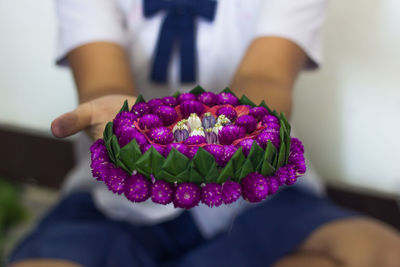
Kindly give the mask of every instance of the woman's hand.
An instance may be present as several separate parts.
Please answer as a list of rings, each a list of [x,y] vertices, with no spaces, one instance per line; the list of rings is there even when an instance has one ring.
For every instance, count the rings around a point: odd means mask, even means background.
[[[73,135],[83,130],[93,139],[95,140],[102,137],[104,128],[107,122],[112,121],[122,106],[124,101],[127,100],[130,108],[136,100],[136,98],[130,95],[112,94],[94,99],[80,104],[74,111],[63,114],[54,120],[51,125],[51,131],[55,137],[62,138]]]

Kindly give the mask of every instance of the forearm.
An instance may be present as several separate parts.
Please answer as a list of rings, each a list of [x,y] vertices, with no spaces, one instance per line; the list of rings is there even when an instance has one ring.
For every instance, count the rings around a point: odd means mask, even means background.
[[[284,112],[287,117],[290,117],[292,109],[292,90],[291,86],[285,84],[275,80],[262,77],[237,77],[232,81],[231,88],[239,97],[244,94],[257,104],[264,100],[271,109],[275,109],[279,112]]]
[[[123,47],[110,43],[104,43],[99,42],[85,45],[77,48],[69,53],[67,58],[72,70],[77,89],[80,104],[106,95],[115,94],[136,96],[136,92],[128,58]]]

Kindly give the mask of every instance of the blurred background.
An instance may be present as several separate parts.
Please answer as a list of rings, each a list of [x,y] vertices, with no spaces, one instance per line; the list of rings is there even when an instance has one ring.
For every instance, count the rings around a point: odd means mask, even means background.
[[[295,114],[292,121],[305,144],[308,156],[314,164],[319,174],[329,185],[328,194],[339,204],[364,211],[400,228],[399,208],[396,202],[400,193],[400,142],[398,136],[400,132],[400,44],[400,15],[400,0],[357,0],[349,1],[337,0],[330,3],[325,30],[325,62],[321,71],[302,74],[295,91]],[[57,28],[52,0],[33,1],[23,0],[6,1],[0,0],[0,184],[0,248],[4,254],[31,225],[58,197],[58,189],[63,178],[74,163],[72,144],[74,139],[56,140],[50,134],[50,123],[57,116],[74,108],[77,103],[72,78],[68,70],[55,67],[54,60]],[[10,217],[10,210],[18,212]],[[19,221],[18,227],[13,224]]]

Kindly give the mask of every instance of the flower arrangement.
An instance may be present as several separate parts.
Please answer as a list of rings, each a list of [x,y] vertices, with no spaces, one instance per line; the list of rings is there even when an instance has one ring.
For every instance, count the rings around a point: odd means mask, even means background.
[[[105,127],[103,139],[96,140],[91,147],[91,165],[93,176],[98,180],[104,182],[111,191],[117,194],[124,194],[126,198],[133,202],[143,202],[150,198],[153,202],[166,205],[172,202],[176,208],[190,209],[201,203],[212,207],[235,202],[241,197],[250,202],[260,202],[269,195],[276,193],[280,186],[294,184],[299,176],[303,175],[306,171],[303,145],[298,139],[290,137],[291,127],[284,115],[271,110],[263,101],[257,106],[244,95],[239,99],[228,88],[217,94],[207,92],[198,85],[188,93],[176,93],[172,96],[151,99],[147,102],[140,95],[130,111],[126,101],[112,122]]]

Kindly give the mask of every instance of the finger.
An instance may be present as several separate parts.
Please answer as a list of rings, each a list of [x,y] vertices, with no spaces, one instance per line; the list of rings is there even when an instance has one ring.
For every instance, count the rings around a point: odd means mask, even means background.
[[[57,118],[52,122],[51,126],[51,130],[54,136],[60,138],[68,137],[81,131],[91,126],[92,112],[90,102],[79,105],[74,111],[66,113]]]

